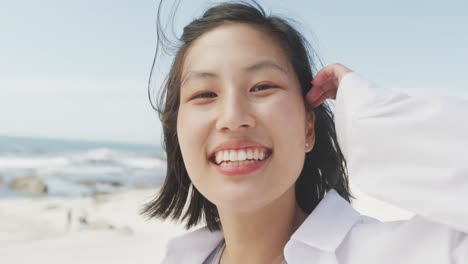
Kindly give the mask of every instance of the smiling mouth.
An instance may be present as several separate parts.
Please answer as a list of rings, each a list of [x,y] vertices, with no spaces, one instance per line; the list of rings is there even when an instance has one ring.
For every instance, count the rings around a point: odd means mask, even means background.
[[[220,151],[212,155],[209,160],[216,165],[223,167],[237,167],[257,163],[267,159],[272,155],[272,151],[268,149],[254,148],[247,148],[249,149],[233,150],[226,150]]]

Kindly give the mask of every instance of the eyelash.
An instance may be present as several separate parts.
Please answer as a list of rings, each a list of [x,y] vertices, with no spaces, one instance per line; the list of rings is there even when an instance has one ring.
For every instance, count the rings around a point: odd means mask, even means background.
[[[272,84],[264,83],[265,84],[260,84],[252,88],[254,89],[259,87],[263,87],[276,88],[276,86]]]
[[[192,97],[192,101],[194,99],[207,99],[211,98],[216,97],[216,94],[212,92],[203,92],[199,94]],[[271,84],[259,84],[252,88],[252,90],[256,88],[261,87],[276,88],[276,86]],[[265,90],[263,89],[259,90],[261,91]],[[213,95],[215,96],[212,96]]]
[[[191,98],[192,100],[195,99],[207,99],[212,98],[216,96],[216,94],[212,92],[205,92],[198,94]],[[215,95],[213,96],[205,96],[207,95]]]

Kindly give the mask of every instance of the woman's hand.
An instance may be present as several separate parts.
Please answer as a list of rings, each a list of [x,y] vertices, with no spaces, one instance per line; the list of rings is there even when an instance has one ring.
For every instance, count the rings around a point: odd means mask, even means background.
[[[352,72],[352,70],[341,64],[332,64],[325,67],[320,70],[315,77],[312,82],[312,89],[308,92],[306,96],[306,100],[310,103],[313,108],[319,107],[326,99],[336,99],[337,90],[342,79],[347,73]]]

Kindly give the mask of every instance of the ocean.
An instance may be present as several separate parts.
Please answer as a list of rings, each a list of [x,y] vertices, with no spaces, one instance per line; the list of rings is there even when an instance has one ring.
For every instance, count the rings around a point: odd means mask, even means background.
[[[160,146],[152,145],[99,142],[51,139],[0,136],[0,198],[8,197],[27,196],[31,193],[16,191],[11,187],[13,182],[19,178],[30,177],[35,177],[47,186],[47,191],[42,195],[57,196],[87,196],[99,193],[107,193],[132,188],[147,188],[159,186],[163,182],[166,169],[165,153]]]

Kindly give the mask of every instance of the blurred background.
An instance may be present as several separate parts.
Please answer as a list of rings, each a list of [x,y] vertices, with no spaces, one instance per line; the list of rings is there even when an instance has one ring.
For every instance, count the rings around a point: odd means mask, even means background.
[[[161,125],[148,99],[148,80],[156,45],[155,23],[158,1],[148,0],[74,0],[20,0],[12,1],[0,0],[0,220],[2,226],[0,244],[10,246],[3,249],[11,255],[10,263],[25,263],[29,261],[22,253],[27,243],[30,250],[39,252],[52,244],[31,243],[51,239],[50,234],[55,234],[55,244],[63,238],[72,239],[63,232],[82,230],[102,222],[89,220],[99,209],[73,204],[70,199],[78,198],[99,200],[100,195],[146,188],[144,195],[128,208],[136,208],[149,199],[165,178],[165,156],[161,144]],[[468,15],[468,2],[460,0],[434,1],[304,1],[259,1],[271,13],[294,18],[316,52],[316,68],[339,61],[382,86],[411,92],[440,94],[468,98]],[[175,34],[180,34],[184,25],[197,16],[209,5],[220,1],[186,1],[182,0],[173,23]],[[130,226],[129,221],[114,222],[120,215],[106,222],[103,228],[147,232],[148,228]],[[153,90],[156,93],[170,62],[170,57],[158,61]],[[31,211],[54,208],[53,216],[44,214],[43,225],[31,225]],[[77,243],[62,248],[68,254],[76,253],[72,249]],[[127,259],[115,257],[114,261],[122,263],[136,263]],[[163,246],[167,237],[161,235],[155,244]],[[30,201],[48,197],[30,208]],[[64,200],[50,204],[53,198],[61,196]],[[59,229],[56,224],[58,217],[64,223]],[[101,252],[91,257],[98,262]],[[108,207],[103,212],[116,212]],[[45,225],[50,228],[37,233]],[[166,0],[168,8],[173,2]],[[73,229],[73,221],[79,224]],[[144,257],[139,263],[147,263]],[[116,206],[124,199],[111,205]]]
[[[155,49],[156,37],[155,30],[156,8],[159,0],[98,0],[1,1],[0,11],[0,179],[8,183],[17,175],[38,175],[50,182],[52,193],[64,193],[51,185],[58,184],[72,188],[76,182],[100,175],[108,175],[106,190],[113,189],[119,180],[124,184],[143,185],[160,183],[164,165],[161,144],[161,128],[156,114],[151,108],[147,94],[147,84]],[[317,56],[316,65],[340,62],[383,86],[425,93],[437,93],[467,97],[468,41],[468,4],[464,1],[396,1],[378,2],[369,0],[348,2],[320,1],[259,1],[271,13],[293,18],[314,47]],[[184,25],[197,16],[209,5],[218,1],[181,1],[172,25],[176,35],[180,33]],[[170,56],[158,61],[153,91],[157,90],[170,62]],[[167,19],[173,1],[166,1],[163,17]],[[130,178],[116,179],[118,173]],[[71,193],[90,192],[76,189]],[[59,182],[66,175],[67,182]],[[3,187],[0,196],[6,193]]]

